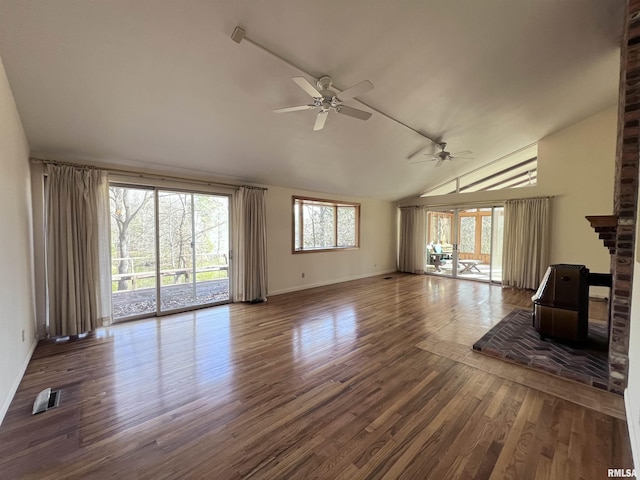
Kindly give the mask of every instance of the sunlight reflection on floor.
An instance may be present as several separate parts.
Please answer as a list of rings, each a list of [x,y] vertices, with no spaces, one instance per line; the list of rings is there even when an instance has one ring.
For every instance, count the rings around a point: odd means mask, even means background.
[[[308,320],[294,328],[292,337],[293,353],[295,362],[317,362],[323,357],[328,357],[336,348],[349,347],[357,340],[357,319],[353,306],[348,306],[312,320]]]

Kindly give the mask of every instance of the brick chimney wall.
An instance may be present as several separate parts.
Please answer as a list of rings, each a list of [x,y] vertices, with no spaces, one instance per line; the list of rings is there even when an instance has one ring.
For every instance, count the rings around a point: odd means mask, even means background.
[[[624,22],[624,36],[621,47],[621,61],[618,132],[615,173],[614,198],[614,212],[618,219],[615,242],[615,252],[612,256],[612,263],[611,267],[613,278],[611,313],[611,327],[609,357],[609,390],[622,393],[627,384],[631,297],[633,274],[637,209],[638,201],[638,172],[640,153],[640,0],[628,0],[626,17]]]

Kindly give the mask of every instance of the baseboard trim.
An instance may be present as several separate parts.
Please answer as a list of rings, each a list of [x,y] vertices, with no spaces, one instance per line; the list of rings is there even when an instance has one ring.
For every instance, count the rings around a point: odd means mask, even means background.
[[[12,401],[17,391],[28,366],[32,356],[38,343],[37,339],[34,339],[29,352],[24,361],[22,365],[18,375],[16,377],[7,397],[4,401],[0,410],[0,427],[4,419]]]
[[[277,290],[269,292],[267,296],[272,296],[304,290],[310,289],[318,287],[340,283],[387,274],[396,273],[397,269],[390,269],[377,272],[364,274],[319,282],[311,284],[299,285],[292,287]]]
[[[640,468],[640,448],[638,435],[640,435],[639,426],[640,419],[633,416],[634,411],[631,407],[632,403],[629,393],[629,389],[627,387],[624,392],[624,399],[627,422],[634,465],[636,469]]]

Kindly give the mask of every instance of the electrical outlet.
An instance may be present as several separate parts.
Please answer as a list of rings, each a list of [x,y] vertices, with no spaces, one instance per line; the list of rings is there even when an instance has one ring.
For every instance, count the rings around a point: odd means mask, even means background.
[[[25,331],[26,330],[22,329],[22,342],[26,341],[25,340]]]
[[[301,275],[303,279],[304,277],[305,279],[305,274],[303,271]]]

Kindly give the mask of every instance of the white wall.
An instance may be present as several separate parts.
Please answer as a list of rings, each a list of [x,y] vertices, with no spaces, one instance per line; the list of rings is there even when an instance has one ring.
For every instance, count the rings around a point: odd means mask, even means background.
[[[367,199],[348,197],[338,197],[326,194],[275,187],[269,187],[267,194],[267,208],[269,292],[272,295],[306,288],[355,279],[396,270],[396,215],[397,209],[394,203]],[[356,250],[337,251],[297,254],[292,253],[292,195],[356,202],[361,203],[360,248]]]
[[[507,199],[543,196],[552,196],[551,209],[550,263],[565,263],[584,264],[593,272],[606,273],[610,271],[610,254],[584,217],[588,215],[613,215],[613,193],[617,128],[617,105],[606,110],[540,140],[538,144],[538,185],[534,187],[486,192],[467,193],[420,198],[404,199],[399,205],[463,205],[474,202],[498,203]],[[608,295],[608,288],[592,288],[592,295]]]
[[[554,195],[552,203],[551,238],[551,263],[567,263],[584,264],[595,272],[610,272],[610,254],[584,217],[588,215],[613,215],[613,205],[617,127],[617,105],[596,115],[541,140],[538,145],[539,161],[539,182],[546,195]]]
[[[2,210],[0,217],[0,248],[3,270],[0,276],[0,369],[0,423],[4,417],[21,379],[36,344],[34,314],[33,275],[33,255],[31,224],[31,198],[29,164],[29,149],[26,139],[1,59],[0,60],[0,158],[2,169],[0,177],[0,203]]]

